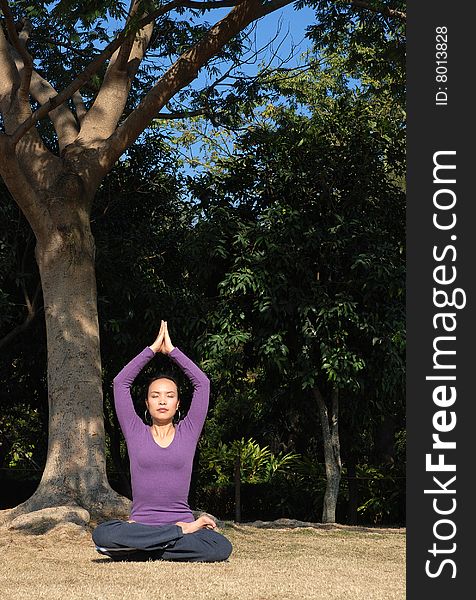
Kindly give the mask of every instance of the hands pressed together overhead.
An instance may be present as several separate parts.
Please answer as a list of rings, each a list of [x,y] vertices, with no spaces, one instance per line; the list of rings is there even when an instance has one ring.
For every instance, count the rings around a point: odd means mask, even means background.
[[[164,354],[169,354],[174,348],[171,342],[170,336],[168,331],[167,322],[162,320],[160,329],[156,339],[153,344],[150,345],[150,347],[155,353],[160,352]]]

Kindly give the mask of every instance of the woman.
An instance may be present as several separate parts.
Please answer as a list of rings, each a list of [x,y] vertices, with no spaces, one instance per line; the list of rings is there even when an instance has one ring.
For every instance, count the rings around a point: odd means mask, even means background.
[[[195,520],[188,504],[188,497],[193,459],[200,434],[207,414],[209,395],[209,381],[206,375],[171,342],[166,322],[162,321],[159,333],[154,343],[129,362],[114,380],[114,397],[116,412],[126,441],[130,462],[133,503],[129,521],[113,520],[100,524],[92,534],[98,552],[117,559],[138,559],[157,558],[180,561],[204,561],[209,562],[226,560],[232,552],[231,543],[215,530],[217,525],[211,517],[204,515]],[[152,425],[145,425],[135,412],[130,392],[131,385],[144,366],[152,359],[157,352],[168,355],[184,372],[193,384],[194,391],[191,405],[186,417],[175,425],[173,420],[180,403],[177,385],[169,376],[159,376],[150,382],[145,406],[152,420]]]

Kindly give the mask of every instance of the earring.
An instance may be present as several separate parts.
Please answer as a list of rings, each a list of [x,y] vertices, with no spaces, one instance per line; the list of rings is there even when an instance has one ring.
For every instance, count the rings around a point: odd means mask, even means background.
[[[177,409],[176,414],[175,412],[174,418],[174,420],[177,415],[178,412],[178,418],[177,416],[176,422],[180,421],[181,417],[181,414],[180,409]]]
[[[145,409],[144,415],[144,419],[146,423],[146,424],[152,424],[152,420],[151,418],[151,422],[149,423],[148,418],[150,416],[150,412],[149,414],[148,409]]]

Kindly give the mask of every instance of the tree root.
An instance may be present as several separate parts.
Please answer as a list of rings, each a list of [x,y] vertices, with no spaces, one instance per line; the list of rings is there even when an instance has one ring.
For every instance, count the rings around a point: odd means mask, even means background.
[[[110,488],[101,490],[102,493],[96,492],[93,497],[85,498],[79,498],[70,491],[40,485],[34,494],[23,503],[14,508],[0,511],[0,526],[25,533],[38,534],[46,533],[60,524],[71,523],[84,528],[93,527],[99,523],[114,518],[123,519],[127,518],[130,512],[131,502],[125,497],[120,495]]]
[[[15,530],[36,535],[43,534],[49,531],[58,525],[68,522],[84,527],[88,525],[90,518],[89,512],[83,508],[71,506],[58,506],[56,507],[46,508],[23,514],[14,518],[8,525],[8,529]]]

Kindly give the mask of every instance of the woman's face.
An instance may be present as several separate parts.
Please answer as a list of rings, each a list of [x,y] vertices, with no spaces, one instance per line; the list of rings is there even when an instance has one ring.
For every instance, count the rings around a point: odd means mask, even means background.
[[[178,391],[176,384],[171,379],[161,378],[153,381],[149,386],[146,403],[147,407],[153,419],[160,421],[170,421],[174,416],[179,404]]]

